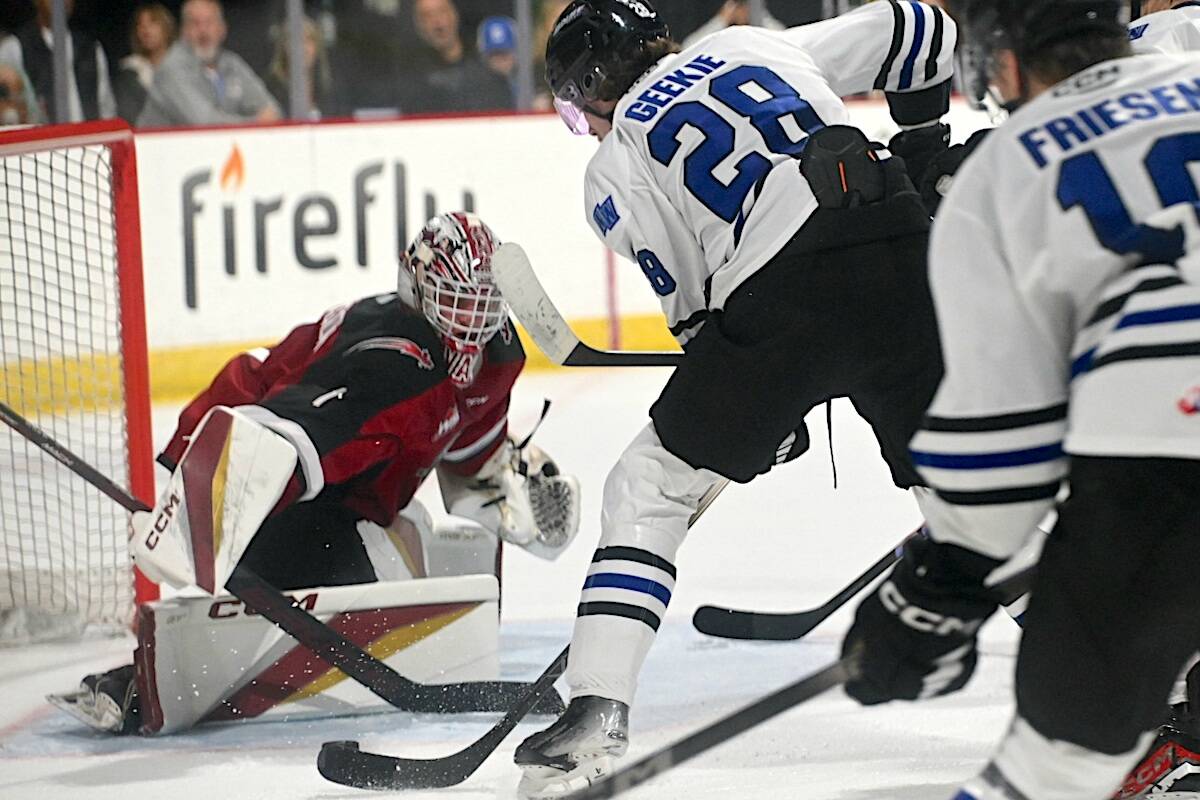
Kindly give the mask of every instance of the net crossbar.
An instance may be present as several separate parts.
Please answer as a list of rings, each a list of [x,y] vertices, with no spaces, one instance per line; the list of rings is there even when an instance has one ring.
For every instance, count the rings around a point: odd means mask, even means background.
[[[132,146],[127,129],[96,125],[50,127],[44,137],[8,143],[0,132],[0,398],[77,455],[144,500],[151,489],[145,351]],[[127,549],[127,512],[7,427],[0,425],[0,641],[5,621],[63,615],[88,623],[119,625],[131,620],[136,586]]]

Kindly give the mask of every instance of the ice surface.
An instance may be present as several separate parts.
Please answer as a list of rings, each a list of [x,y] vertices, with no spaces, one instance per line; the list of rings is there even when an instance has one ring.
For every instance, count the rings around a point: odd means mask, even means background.
[[[691,629],[690,614],[703,602],[767,610],[797,610],[819,605],[903,538],[920,520],[914,501],[892,486],[870,430],[844,402],[834,406],[834,441],[840,488],[832,490],[823,412],[810,416],[813,451],[749,485],[731,485],[696,526],[678,558],[679,579],[669,614],[646,665],[633,714],[631,757],[639,757],[835,659],[853,603],[799,643],[740,643],[711,639]],[[324,740],[356,738],[368,749],[417,757],[437,757],[465,747],[495,722],[496,716],[429,717],[396,713],[348,719],[230,725],[156,739],[118,739],[91,733],[41,700],[46,693],[70,689],[84,674],[118,665],[129,658],[130,640],[97,639],[73,644],[46,644],[0,651],[0,799],[329,800],[372,795],[325,782],[315,771],[315,754]],[[985,626],[979,672],[965,692],[931,702],[861,709],[837,691],[816,699],[629,793],[630,798],[862,800],[940,800],[981,767],[1009,721],[1017,629],[1002,615]],[[536,419],[544,396],[555,403],[536,440],[584,485],[583,531],[569,553],[553,565],[509,548],[505,556],[502,643],[503,677],[533,679],[567,641],[583,575],[599,531],[599,500],[605,474],[624,446],[647,421],[647,410],[668,373],[661,370],[566,370],[522,378],[511,413],[513,432],[523,435]],[[544,718],[523,724],[467,783],[449,790],[403,793],[404,798],[513,798],[518,777],[510,757],[517,742],[545,722]],[[157,444],[169,434],[177,409],[156,409]],[[420,496],[434,512],[441,509],[435,486],[426,486]]]

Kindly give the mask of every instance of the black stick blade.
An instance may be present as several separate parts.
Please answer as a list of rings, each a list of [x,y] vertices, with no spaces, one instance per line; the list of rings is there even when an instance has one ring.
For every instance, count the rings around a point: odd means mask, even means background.
[[[765,612],[744,611],[709,605],[698,607],[693,617],[693,625],[699,631],[707,635],[730,639],[745,640],[788,641],[802,638],[828,616],[823,608],[807,612],[773,614]]]
[[[448,756],[432,759],[410,759],[363,752],[355,741],[335,741],[324,744],[318,758],[318,770],[322,776],[335,783],[358,788],[388,790],[427,788],[444,788],[462,783],[490,756],[513,729],[536,706],[544,694],[558,694],[552,691],[553,684],[566,668],[568,649],[564,649],[533,683],[528,685],[521,698],[495,726],[466,748]]]
[[[417,684],[417,691],[411,692],[404,710],[419,713],[453,714],[458,713],[505,713],[522,700],[533,684],[519,681],[479,681],[439,685],[435,684]],[[557,692],[549,691],[538,698],[530,713],[540,715],[560,715],[565,709],[565,704]]]
[[[454,759],[422,761],[402,759],[361,751],[357,741],[333,741],[323,744],[317,762],[318,772],[332,782],[361,789],[394,790],[421,788],[446,788],[462,782],[470,773],[463,775],[459,764]]]

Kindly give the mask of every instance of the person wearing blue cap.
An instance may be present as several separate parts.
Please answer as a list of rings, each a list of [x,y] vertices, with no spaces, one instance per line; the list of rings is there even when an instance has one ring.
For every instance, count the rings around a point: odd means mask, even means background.
[[[481,58],[489,69],[512,82],[514,78],[517,61],[517,40],[515,19],[504,16],[491,16],[483,20],[479,27],[477,35],[477,48]]]

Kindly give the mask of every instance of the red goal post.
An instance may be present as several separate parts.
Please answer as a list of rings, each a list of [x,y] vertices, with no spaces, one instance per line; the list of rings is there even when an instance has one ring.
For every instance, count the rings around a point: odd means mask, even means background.
[[[154,503],[154,473],[135,144],[132,132],[122,121],[108,121],[0,131],[0,398],[146,503]],[[126,513],[11,431],[0,431],[0,613],[12,610],[77,615],[85,622],[124,623],[131,619],[133,603],[157,598],[157,587],[129,568]]]

